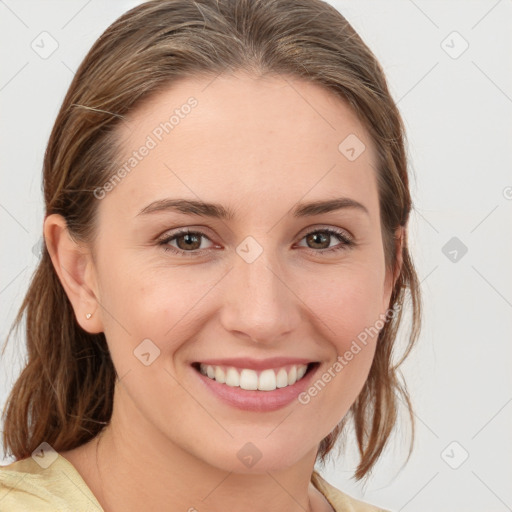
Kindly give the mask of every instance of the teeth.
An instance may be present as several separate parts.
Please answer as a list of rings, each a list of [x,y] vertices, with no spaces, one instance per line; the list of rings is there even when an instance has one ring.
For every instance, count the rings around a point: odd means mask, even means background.
[[[226,376],[224,371],[221,367],[217,366],[216,368],[215,366],[215,379],[217,382],[224,383],[226,382]]]
[[[283,388],[294,384],[299,380],[303,378],[307,370],[307,365],[293,365],[286,368],[281,368],[277,370],[269,369],[261,371],[259,375],[255,370],[249,369],[245,369],[239,370],[233,367],[224,368],[226,367],[200,364],[200,372],[209,378],[232,387],[239,387],[245,390],[251,390],[272,391],[278,388]]]
[[[291,385],[295,383],[297,379],[297,371],[296,366],[293,366],[288,374],[288,385]]]
[[[270,369],[263,371],[260,375],[258,381],[258,389],[265,391],[271,391],[276,389],[276,375],[274,371]]]
[[[226,378],[225,383],[229,386],[233,387],[237,387],[240,386],[240,376],[237,371],[233,368],[228,368],[226,375]]]
[[[283,368],[282,368],[278,371],[276,379],[276,384],[277,388],[282,388],[288,386],[288,375],[285,369]]]
[[[258,390],[258,376],[256,371],[248,369],[242,369],[240,376],[240,381],[239,385],[242,389],[249,390]],[[232,369],[236,372],[234,368]]]

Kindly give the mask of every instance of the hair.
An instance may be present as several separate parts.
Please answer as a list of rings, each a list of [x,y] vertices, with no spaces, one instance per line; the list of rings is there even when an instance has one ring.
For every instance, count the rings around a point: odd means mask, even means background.
[[[79,243],[92,243],[97,232],[96,217],[98,201],[93,192],[115,174],[120,145],[117,129],[127,114],[146,99],[170,87],[178,79],[216,76],[225,72],[246,71],[256,77],[279,75],[302,79],[336,95],[350,106],[370,135],[377,154],[376,174],[386,270],[397,271],[395,229],[403,226],[402,265],[393,288],[389,306],[399,313],[387,319],[378,336],[374,358],[365,384],[346,416],[320,444],[316,458],[323,463],[350,419],[353,423],[360,459],[354,474],[357,481],[367,476],[379,458],[398,419],[400,400],[406,404],[412,427],[411,454],[414,436],[414,420],[409,394],[398,369],[419,336],[421,320],[421,298],[419,284],[407,242],[407,224],[412,205],[408,177],[404,125],[378,60],[344,17],[332,6],[320,0],[152,0],[136,6],[111,24],[91,48],[75,74],[53,126],[44,157],[43,184],[46,215],[59,214],[65,218],[71,236]],[[104,333],[91,334],[81,329],[45,246],[27,292],[6,339],[25,322],[28,359],[9,396],[3,412],[4,426],[3,437],[4,451],[18,459],[27,458],[40,443],[46,440],[56,451],[72,450],[93,438],[110,422],[117,373],[111,360]],[[412,303],[411,327],[401,359],[396,363],[393,351],[408,292]]]

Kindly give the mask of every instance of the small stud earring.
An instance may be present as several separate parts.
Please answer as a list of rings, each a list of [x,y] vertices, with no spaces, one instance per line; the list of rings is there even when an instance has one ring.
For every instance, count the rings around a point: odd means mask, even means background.
[[[86,319],[90,319],[92,316],[92,314],[90,313],[88,313],[84,316],[86,316]]]

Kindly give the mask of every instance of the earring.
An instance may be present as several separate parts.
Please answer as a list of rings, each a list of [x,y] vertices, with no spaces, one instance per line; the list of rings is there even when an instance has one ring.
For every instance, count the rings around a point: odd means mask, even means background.
[[[88,313],[85,315],[86,319],[90,319],[92,316],[92,314],[90,313]]]

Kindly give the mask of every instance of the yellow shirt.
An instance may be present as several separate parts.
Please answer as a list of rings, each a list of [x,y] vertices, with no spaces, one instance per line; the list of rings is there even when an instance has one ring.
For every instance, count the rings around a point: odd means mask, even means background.
[[[56,453],[57,457],[45,470],[31,457],[0,467],[0,512],[104,512],[97,500],[76,469],[67,459]],[[355,499],[331,486],[314,470],[311,480],[317,489],[325,496],[336,512],[387,512],[374,506]]]

